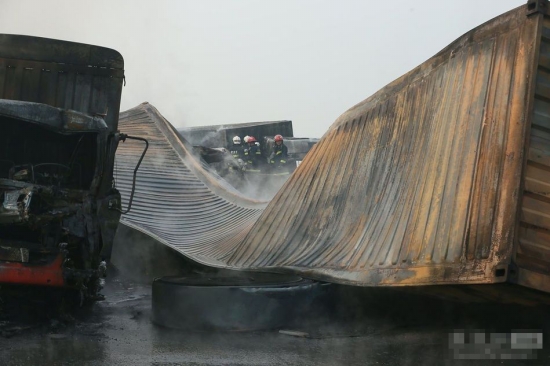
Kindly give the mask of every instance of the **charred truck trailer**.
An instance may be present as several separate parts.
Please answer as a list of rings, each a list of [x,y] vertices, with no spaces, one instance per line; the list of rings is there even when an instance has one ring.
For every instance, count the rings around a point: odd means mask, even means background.
[[[118,132],[119,110],[124,73],[122,56],[116,51],[101,47],[35,37],[12,35],[0,35],[0,285],[7,284],[50,286],[77,289],[85,297],[96,297],[105,268],[104,258],[108,258],[121,213],[121,196],[114,186],[113,175],[115,152],[120,141],[128,137]]]

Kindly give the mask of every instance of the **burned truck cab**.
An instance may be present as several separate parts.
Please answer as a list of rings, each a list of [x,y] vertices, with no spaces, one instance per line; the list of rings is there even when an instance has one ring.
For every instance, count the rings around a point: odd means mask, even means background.
[[[123,60],[118,52],[105,48],[43,38],[13,35],[0,35],[0,284],[52,286],[79,289],[86,297],[93,297],[98,293],[100,283],[121,213],[120,196],[114,185],[113,174],[115,152],[121,139],[126,137],[118,132],[118,117],[123,79]]]

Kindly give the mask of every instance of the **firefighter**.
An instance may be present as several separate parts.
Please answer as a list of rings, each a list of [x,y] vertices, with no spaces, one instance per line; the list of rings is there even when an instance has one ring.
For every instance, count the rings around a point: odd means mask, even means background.
[[[235,136],[234,138],[233,136],[233,144],[229,149],[232,155],[236,160],[243,159],[244,155],[243,147],[241,144],[241,139],[239,136]]]
[[[243,139],[244,140],[243,151],[243,159],[245,162],[246,164],[246,159],[248,155],[248,150],[249,148],[248,141],[250,137],[251,136],[246,135]]]
[[[250,136],[248,139],[248,149],[244,151],[245,158],[245,162],[247,167],[247,171],[254,172],[260,172],[261,164],[262,157],[260,148],[256,144],[256,140],[254,136]]]
[[[288,149],[286,145],[284,145],[283,139],[282,135],[279,134],[274,137],[274,141],[273,150],[269,161],[272,166],[278,168],[284,167],[286,165],[288,157]]]
[[[232,142],[233,140],[233,145],[230,147],[228,149],[235,161],[229,162],[228,161],[229,169],[241,171],[244,170],[245,166],[244,158],[245,152],[243,147],[241,144],[241,140],[239,136],[234,136]],[[236,160],[236,165],[235,163]]]

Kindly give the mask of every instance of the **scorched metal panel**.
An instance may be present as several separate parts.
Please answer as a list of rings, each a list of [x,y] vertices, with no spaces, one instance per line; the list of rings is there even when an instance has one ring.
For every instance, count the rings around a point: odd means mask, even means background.
[[[71,109],[94,116],[99,115],[103,117],[112,132],[116,131],[118,121],[124,70],[123,58],[117,51],[107,48],[64,41],[29,36],[0,34],[0,98],[41,103],[64,109]]]
[[[432,58],[341,115],[271,202],[244,241],[237,247],[227,263],[236,268],[284,268],[301,272],[312,277],[360,285],[404,285],[505,282],[513,253],[525,135],[532,101],[534,60],[537,52],[541,15],[528,16],[526,5],[498,17],[467,33]]]
[[[149,138],[155,150],[138,178],[136,206],[122,221],[199,262],[232,269],[293,271],[308,277],[363,286],[396,285],[477,284],[510,281],[548,291],[547,276],[550,253],[549,147],[550,102],[550,33],[544,7],[547,2],[531,1],[526,5],[508,12],[470,31],[433,57],[343,114],[308,154],[302,163],[262,213],[265,204],[246,200],[201,167],[197,160],[190,159],[187,147],[151,106],[144,105],[124,113],[121,122],[125,132]],[[123,146],[118,157],[122,193],[128,193],[132,164],[141,150]]]
[[[541,32],[541,37],[535,75],[535,84],[534,105],[530,127],[527,136],[525,149],[526,155],[523,177],[523,197],[521,201],[520,219],[518,235],[519,243],[515,257],[517,276],[514,280],[523,285],[545,291],[550,292],[550,18],[549,14],[544,14]]]

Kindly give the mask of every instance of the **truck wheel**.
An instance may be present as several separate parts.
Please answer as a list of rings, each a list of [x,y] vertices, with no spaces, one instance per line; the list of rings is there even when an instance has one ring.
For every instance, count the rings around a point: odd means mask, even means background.
[[[210,275],[197,275],[186,277],[165,277],[154,280],[152,288],[152,319],[155,324],[166,327],[186,330],[205,331],[219,330],[228,331],[247,331],[279,328],[291,325],[296,316],[304,312],[318,296],[322,294],[325,288],[322,283],[290,275],[270,273],[239,273],[230,276]]]

